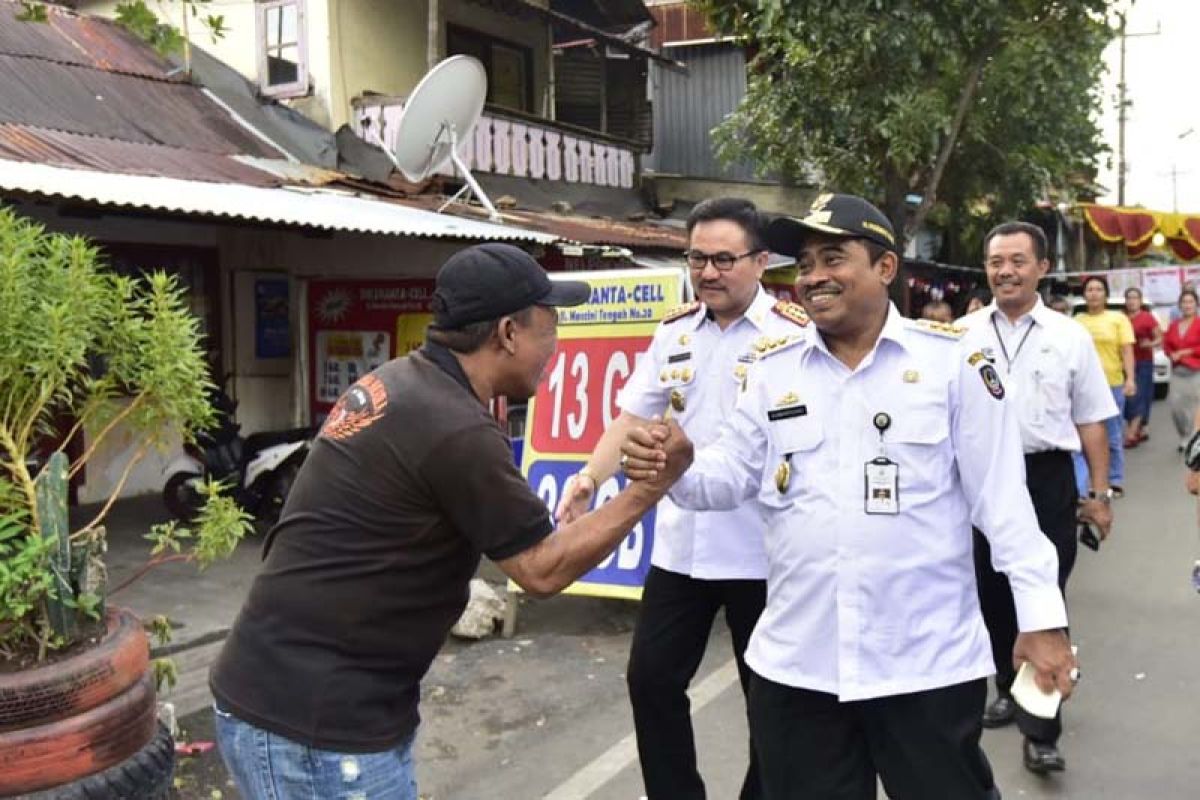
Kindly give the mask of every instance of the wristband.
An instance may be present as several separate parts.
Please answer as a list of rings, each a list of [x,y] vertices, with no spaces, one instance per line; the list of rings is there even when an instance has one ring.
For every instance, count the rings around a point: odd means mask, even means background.
[[[594,472],[585,465],[576,473],[576,477],[584,477],[590,480],[593,485],[593,491],[597,490],[600,482]]]

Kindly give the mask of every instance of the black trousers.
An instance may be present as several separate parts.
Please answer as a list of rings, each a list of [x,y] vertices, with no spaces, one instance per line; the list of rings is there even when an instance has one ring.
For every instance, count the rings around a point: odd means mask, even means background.
[[[652,567],[645,583],[638,619],[635,627],[627,675],[643,778],[648,800],[702,800],[706,797],[704,784],[698,771],[687,689],[700,664],[716,614],[723,606],[730,631],[744,694],[748,688],[749,673],[743,659],[750,635],[765,605],[766,580],[702,580]],[[749,764],[740,795],[741,800],[756,800],[761,797],[753,750],[749,748]]]
[[[1077,555],[1076,522],[1078,494],[1071,455],[1064,450],[1026,455],[1027,484],[1041,530],[1056,547],[1059,563],[1058,583],[1063,594]],[[986,539],[979,531],[975,531],[975,567],[982,613],[990,635],[997,674],[996,683],[999,692],[1007,695],[1015,678],[1012,653],[1018,631],[1015,608],[1008,578],[992,568],[990,548]],[[1027,714],[1018,707],[1017,722],[1023,735],[1040,742],[1054,744],[1062,732],[1061,712],[1051,721]]]
[[[877,776],[891,800],[999,800],[990,765],[979,744],[982,731],[981,716],[986,698],[986,681],[982,679],[922,692],[843,703],[834,695],[781,685],[754,674],[748,701],[753,744],[757,755],[765,800],[875,800]]]

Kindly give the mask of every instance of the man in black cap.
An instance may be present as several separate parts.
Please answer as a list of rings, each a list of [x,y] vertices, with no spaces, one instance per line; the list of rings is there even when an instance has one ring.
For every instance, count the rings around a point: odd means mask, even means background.
[[[856,196],[825,194],[802,219],[778,218],[767,229],[767,243],[773,251],[797,257],[797,294],[817,333],[789,338],[763,350],[719,439],[703,449],[669,495],[680,506],[697,510],[732,508],[755,499],[765,515],[768,565],[768,600],[744,658],[753,673],[748,704],[752,739],[767,800],[874,800],[878,777],[890,797],[982,800],[999,796],[980,743],[986,676],[993,672],[992,655],[976,594],[971,523],[987,534],[996,567],[1010,577],[1020,626],[1012,658],[1028,662],[1040,687],[1068,695],[1078,674],[1070,647],[1054,549],[1041,533],[1023,479],[1019,430],[996,371],[983,355],[963,350],[960,330],[938,322],[905,320],[887,298],[900,264],[891,223],[873,205]],[[623,449],[630,479],[655,478],[692,453],[684,432],[674,422],[635,429]]]
[[[487,411],[495,396],[525,399],[533,394],[556,347],[557,306],[577,305],[589,299],[589,286],[580,282],[552,282],[529,254],[509,245],[487,244],[465,249],[449,259],[438,273],[433,322],[420,352],[388,362],[353,385],[336,403],[302,468],[279,521],[264,541],[264,563],[212,672],[218,743],[243,797],[324,800],[344,796],[417,800],[412,754],[421,679],[468,600],[468,584],[483,553],[535,597],[556,593],[600,562],[663,495],[669,479],[632,486],[595,511],[554,532],[548,509],[513,466],[510,443]]]

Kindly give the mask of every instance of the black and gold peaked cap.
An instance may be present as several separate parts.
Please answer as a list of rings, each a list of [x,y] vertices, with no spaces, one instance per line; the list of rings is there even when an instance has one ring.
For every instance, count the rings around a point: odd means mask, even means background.
[[[892,224],[878,208],[861,197],[846,194],[824,193],[816,198],[805,217],[780,216],[771,221],[766,232],[766,241],[771,250],[782,255],[797,256],[810,232],[817,232],[835,236],[867,239],[893,252],[897,252],[896,239]]]

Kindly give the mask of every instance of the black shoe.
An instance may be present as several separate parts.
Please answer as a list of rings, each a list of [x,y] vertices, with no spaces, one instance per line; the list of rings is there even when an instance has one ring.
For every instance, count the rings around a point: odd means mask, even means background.
[[[1065,760],[1055,744],[1038,742],[1025,737],[1023,749],[1024,764],[1025,768],[1034,773],[1043,775],[1053,772],[1065,771]]]
[[[1014,720],[1016,713],[1016,704],[1010,695],[1000,695],[986,708],[982,718],[983,727],[991,729],[1003,727],[1009,724]]]

